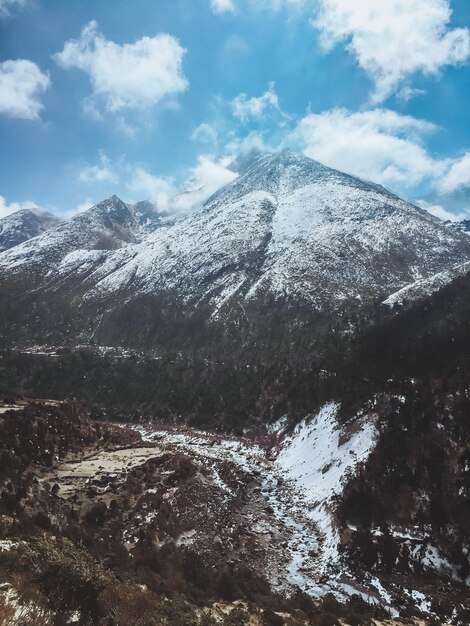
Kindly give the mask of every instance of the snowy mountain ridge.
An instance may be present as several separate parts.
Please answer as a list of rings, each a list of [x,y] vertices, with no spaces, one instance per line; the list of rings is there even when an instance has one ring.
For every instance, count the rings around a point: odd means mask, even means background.
[[[128,205],[115,196],[36,238],[0,255],[0,276],[11,277],[24,275],[37,277],[32,289],[55,290],[59,287],[70,295],[78,307],[85,306],[94,312],[135,305],[144,297],[165,297],[192,311],[204,306],[214,320],[252,306],[263,307],[267,301],[322,310],[333,310],[373,300],[470,260],[470,241],[466,234],[449,229],[441,220],[399,198],[380,186],[368,183],[324,166],[300,154],[286,150],[275,154],[248,153],[240,156],[234,167],[240,174],[189,214],[163,217],[148,204]]]
[[[382,304],[392,307],[396,304],[401,305],[423,299],[431,295],[460,276],[464,276],[470,272],[470,262],[466,262],[444,271],[436,274],[426,279],[423,279],[410,284],[390,295]]]
[[[468,218],[467,220],[463,220],[459,222],[458,222],[453,226],[455,227],[462,232],[464,232],[470,234],[470,221]]]
[[[28,240],[9,251],[7,255],[8,263],[11,268],[29,266],[43,275],[52,269],[69,254],[79,252],[112,250],[141,240],[146,232],[153,232],[164,219],[158,214],[150,203],[144,202],[133,205],[126,204],[115,195],[66,221],[60,220],[57,226],[44,232],[40,239]]]
[[[30,209],[23,209],[5,217],[0,220],[0,252],[10,249],[62,223],[62,219],[44,210],[36,208]]]

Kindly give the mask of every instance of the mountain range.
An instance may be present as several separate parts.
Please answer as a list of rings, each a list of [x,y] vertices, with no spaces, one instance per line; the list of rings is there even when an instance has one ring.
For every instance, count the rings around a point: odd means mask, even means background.
[[[167,329],[197,315],[207,324],[230,320],[243,325],[273,309],[288,311],[289,320],[297,315],[292,311],[332,313],[359,308],[384,299],[408,285],[426,279],[470,260],[470,240],[464,230],[449,228],[444,222],[383,188],[326,167],[288,149],[274,154],[253,151],[240,156],[231,166],[239,175],[190,213],[160,214],[150,203],[126,204],[115,196],[0,253],[0,293],[12,293],[15,285],[22,285],[16,307],[21,311],[22,340],[34,341],[34,331],[26,332],[32,321],[26,312],[36,314],[41,301],[50,309],[62,309],[66,322],[50,317],[53,328],[43,323],[44,337],[53,334],[56,342],[104,343],[111,345],[158,345]],[[18,340],[14,327],[19,319],[7,320],[3,332]]]
[[[114,196],[65,221],[37,211],[23,211],[0,221],[0,481],[0,551],[5,562],[0,593],[13,608],[24,601],[22,617],[31,624],[80,623],[255,624],[261,626],[389,626],[470,623],[470,426],[470,241],[468,224],[448,224],[379,186],[326,167],[295,152],[263,153],[253,151],[241,155],[230,166],[237,177],[189,211],[160,212],[151,202],[126,203]]]

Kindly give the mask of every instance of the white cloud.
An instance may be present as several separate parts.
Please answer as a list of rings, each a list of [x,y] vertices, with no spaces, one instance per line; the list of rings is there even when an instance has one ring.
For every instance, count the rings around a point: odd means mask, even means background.
[[[71,210],[70,214],[75,215],[84,212],[89,209],[96,204],[93,200],[89,199],[86,200],[78,204],[75,208]]]
[[[199,202],[202,202],[214,193],[220,188],[236,178],[237,174],[227,168],[233,160],[229,157],[223,157],[215,158],[210,156],[202,155],[198,157],[197,163],[191,171],[185,186],[187,190],[191,191],[194,196],[199,196]]]
[[[76,68],[85,71],[89,76],[93,90],[91,101],[87,102],[88,109],[99,111],[101,104],[108,112],[119,112],[126,108],[137,109],[153,106],[166,97],[182,92],[187,88],[188,83],[183,73],[182,63],[185,52],[176,38],[167,34],[158,34],[154,37],[144,37],[131,44],[118,44],[105,38],[99,31],[96,21],[92,21],[83,29],[79,39],[66,42],[62,51],[54,56],[58,64],[66,69]]]
[[[299,9],[310,2],[308,0],[249,0],[249,4],[255,9],[270,10],[279,10],[284,7]],[[211,8],[215,13],[234,12],[237,10],[237,6],[233,0],[210,0]]]
[[[470,55],[470,37],[468,28],[449,29],[449,23],[452,13],[449,0],[319,0],[319,12],[313,23],[321,32],[323,46],[328,49],[343,41],[347,43],[347,49],[356,57],[358,64],[374,79],[376,87],[372,98],[376,102],[381,102],[393,93],[408,78],[416,72],[435,74],[445,65],[457,65],[466,61]]]
[[[110,160],[103,151],[99,151],[98,164],[92,166],[88,165],[80,170],[79,175],[79,180],[82,182],[117,182],[117,177],[114,171]]]
[[[446,209],[441,205],[433,203],[423,200],[417,200],[416,203],[417,205],[426,210],[433,215],[445,221],[461,221],[465,220],[470,219],[470,209],[466,209],[458,213],[451,212]]]
[[[451,193],[464,186],[470,186],[470,152],[467,152],[463,157],[454,161],[449,169],[439,182],[437,187],[439,192],[443,194]]]
[[[233,13],[235,10],[235,6],[232,0],[211,0],[210,4],[213,11],[218,14],[223,13]]]
[[[396,94],[398,99],[404,102],[407,102],[413,98],[422,95],[423,95],[427,92],[421,89],[413,88],[409,86],[404,86]]]
[[[17,60],[8,60],[0,63],[0,114],[22,119],[37,119],[43,107],[40,97],[50,85],[50,80],[47,74],[42,72],[36,64],[28,60],[21,59]]]
[[[260,118],[270,109],[281,112],[278,97],[275,91],[275,86],[272,81],[269,85],[268,89],[262,96],[249,98],[247,94],[243,93],[239,94],[232,102],[231,104],[234,115],[243,122],[247,121],[251,118]]]
[[[202,123],[192,132],[191,139],[194,141],[202,143],[211,144],[216,147],[218,143],[218,135],[217,131],[213,125],[206,123]]]
[[[405,188],[409,188],[426,179],[436,179],[443,175],[448,166],[448,161],[434,159],[422,144],[427,135],[436,129],[431,123],[408,116],[404,116],[387,109],[377,109],[369,111],[354,113],[345,109],[334,109],[318,114],[310,113],[300,121],[288,138],[288,142],[298,145],[308,156],[329,166],[375,182]]]
[[[138,127],[130,123],[121,115],[116,117],[116,128],[125,135],[133,140],[135,138],[138,132]]]
[[[231,137],[225,147],[227,152],[235,156],[254,149],[266,152],[275,151],[278,146],[273,146],[267,143],[262,133],[255,131],[251,131],[248,135],[241,137]]]
[[[164,212],[171,212],[171,202],[173,198],[177,193],[175,188],[173,179],[156,176],[152,174],[142,167],[137,167],[133,170],[131,179],[128,183],[128,187],[132,192],[144,196],[152,202],[159,211]]]
[[[227,167],[232,160],[227,157],[216,158],[202,154],[198,159],[196,165],[191,169],[182,189],[178,188],[172,178],[166,178],[153,175],[144,168],[138,167],[133,170],[132,178],[127,185],[132,192],[144,195],[152,201],[158,211],[170,213],[183,212],[190,210],[201,204],[221,187],[238,176]]]
[[[28,0],[0,0],[0,17],[10,15],[10,9],[16,6],[20,7],[25,5],[27,1]]]
[[[0,195],[0,219],[18,211],[26,209],[33,209],[38,208],[36,204],[32,201],[16,202],[8,203],[4,197]]]
[[[70,209],[63,211],[59,211],[60,217],[67,219],[71,218],[77,215],[86,211],[97,203],[88,197],[87,199],[79,203],[74,207]]]

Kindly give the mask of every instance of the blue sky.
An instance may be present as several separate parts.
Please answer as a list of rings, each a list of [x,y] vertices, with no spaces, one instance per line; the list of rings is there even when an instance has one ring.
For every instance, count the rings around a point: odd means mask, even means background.
[[[464,0],[251,0],[0,0],[0,216],[32,204],[68,216],[114,193],[129,202],[149,197],[161,208],[181,208],[177,193],[186,187],[201,189],[201,198],[232,178],[227,166],[232,156],[253,146],[272,150],[289,145],[328,165],[383,184],[446,218],[448,211],[462,218],[470,212],[470,126],[468,113],[470,90],[470,2]]]

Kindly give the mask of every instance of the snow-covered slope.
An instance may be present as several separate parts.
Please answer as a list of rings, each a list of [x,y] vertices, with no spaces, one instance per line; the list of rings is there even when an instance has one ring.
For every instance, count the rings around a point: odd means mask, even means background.
[[[454,221],[447,220],[445,223],[449,228],[450,229],[454,231],[464,233],[468,235],[470,235],[470,220],[466,219],[467,220],[456,221],[458,222]]]
[[[135,205],[127,205],[118,198],[114,196],[102,202],[49,230],[39,237],[27,241],[6,252],[2,257],[4,267],[19,273],[23,270],[44,276],[54,271],[58,264],[71,253],[85,255],[89,250],[98,264],[107,251],[116,249],[125,245],[138,242],[147,230],[154,231],[157,227],[161,218],[149,203],[139,203]]]
[[[456,226],[461,232],[464,232],[470,234],[470,220],[461,220],[463,221],[458,222]]]
[[[470,241],[467,235],[449,229],[441,220],[395,196],[384,188],[335,171],[292,151],[278,153],[242,155],[234,165],[240,175],[191,213],[176,220],[157,221],[143,228],[134,208],[113,197],[67,223],[0,256],[0,274],[23,273],[46,277],[39,287],[46,290],[60,284],[63,289],[79,290],[81,303],[107,310],[138,301],[144,296],[170,296],[188,311],[204,305],[214,318],[245,308],[248,303],[263,306],[267,300],[324,309],[334,309],[352,302],[356,303],[374,299],[454,266],[470,260]]]
[[[101,267],[96,267],[88,297],[101,297],[120,292],[131,299],[134,294],[176,290],[185,301],[198,300],[210,301],[215,314],[230,301],[251,300],[271,294],[278,299],[303,300],[316,306],[375,295],[395,284],[398,288],[414,280],[427,277],[458,262],[470,259],[470,243],[461,234],[449,232],[438,219],[399,199],[383,189],[334,171],[295,153],[285,152],[259,158],[234,181],[217,192],[203,207],[169,229],[161,229],[148,236],[141,244],[110,253]],[[87,255],[82,255],[80,261],[87,267]],[[68,269],[68,258],[62,267]]]
[[[334,403],[328,403],[314,416],[299,423],[291,434],[283,440],[281,451],[276,460],[276,464],[281,468],[285,476],[303,491],[304,496],[309,505],[309,515],[322,532],[322,543],[321,566],[323,570],[336,563],[338,558],[339,534],[333,521],[334,498],[341,494],[345,483],[355,471],[358,465],[366,460],[374,447],[377,434],[372,418],[353,420],[351,428],[341,426],[336,419],[339,407]]]
[[[450,283],[457,277],[467,275],[470,271],[470,262],[466,262],[434,275],[426,279],[423,279],[410,284],[390,295],[383,303],[384,304],[392,307],[396,304],[401,305],[405,303],[410,303],[421,299],[431,295],[446,285]]]
[[[0,220],[0,252],[4,251],[37,236],[50,229],[60,224],[63,220],[56,216],[46,211],[39,209],[23,209],[1,219]]]

